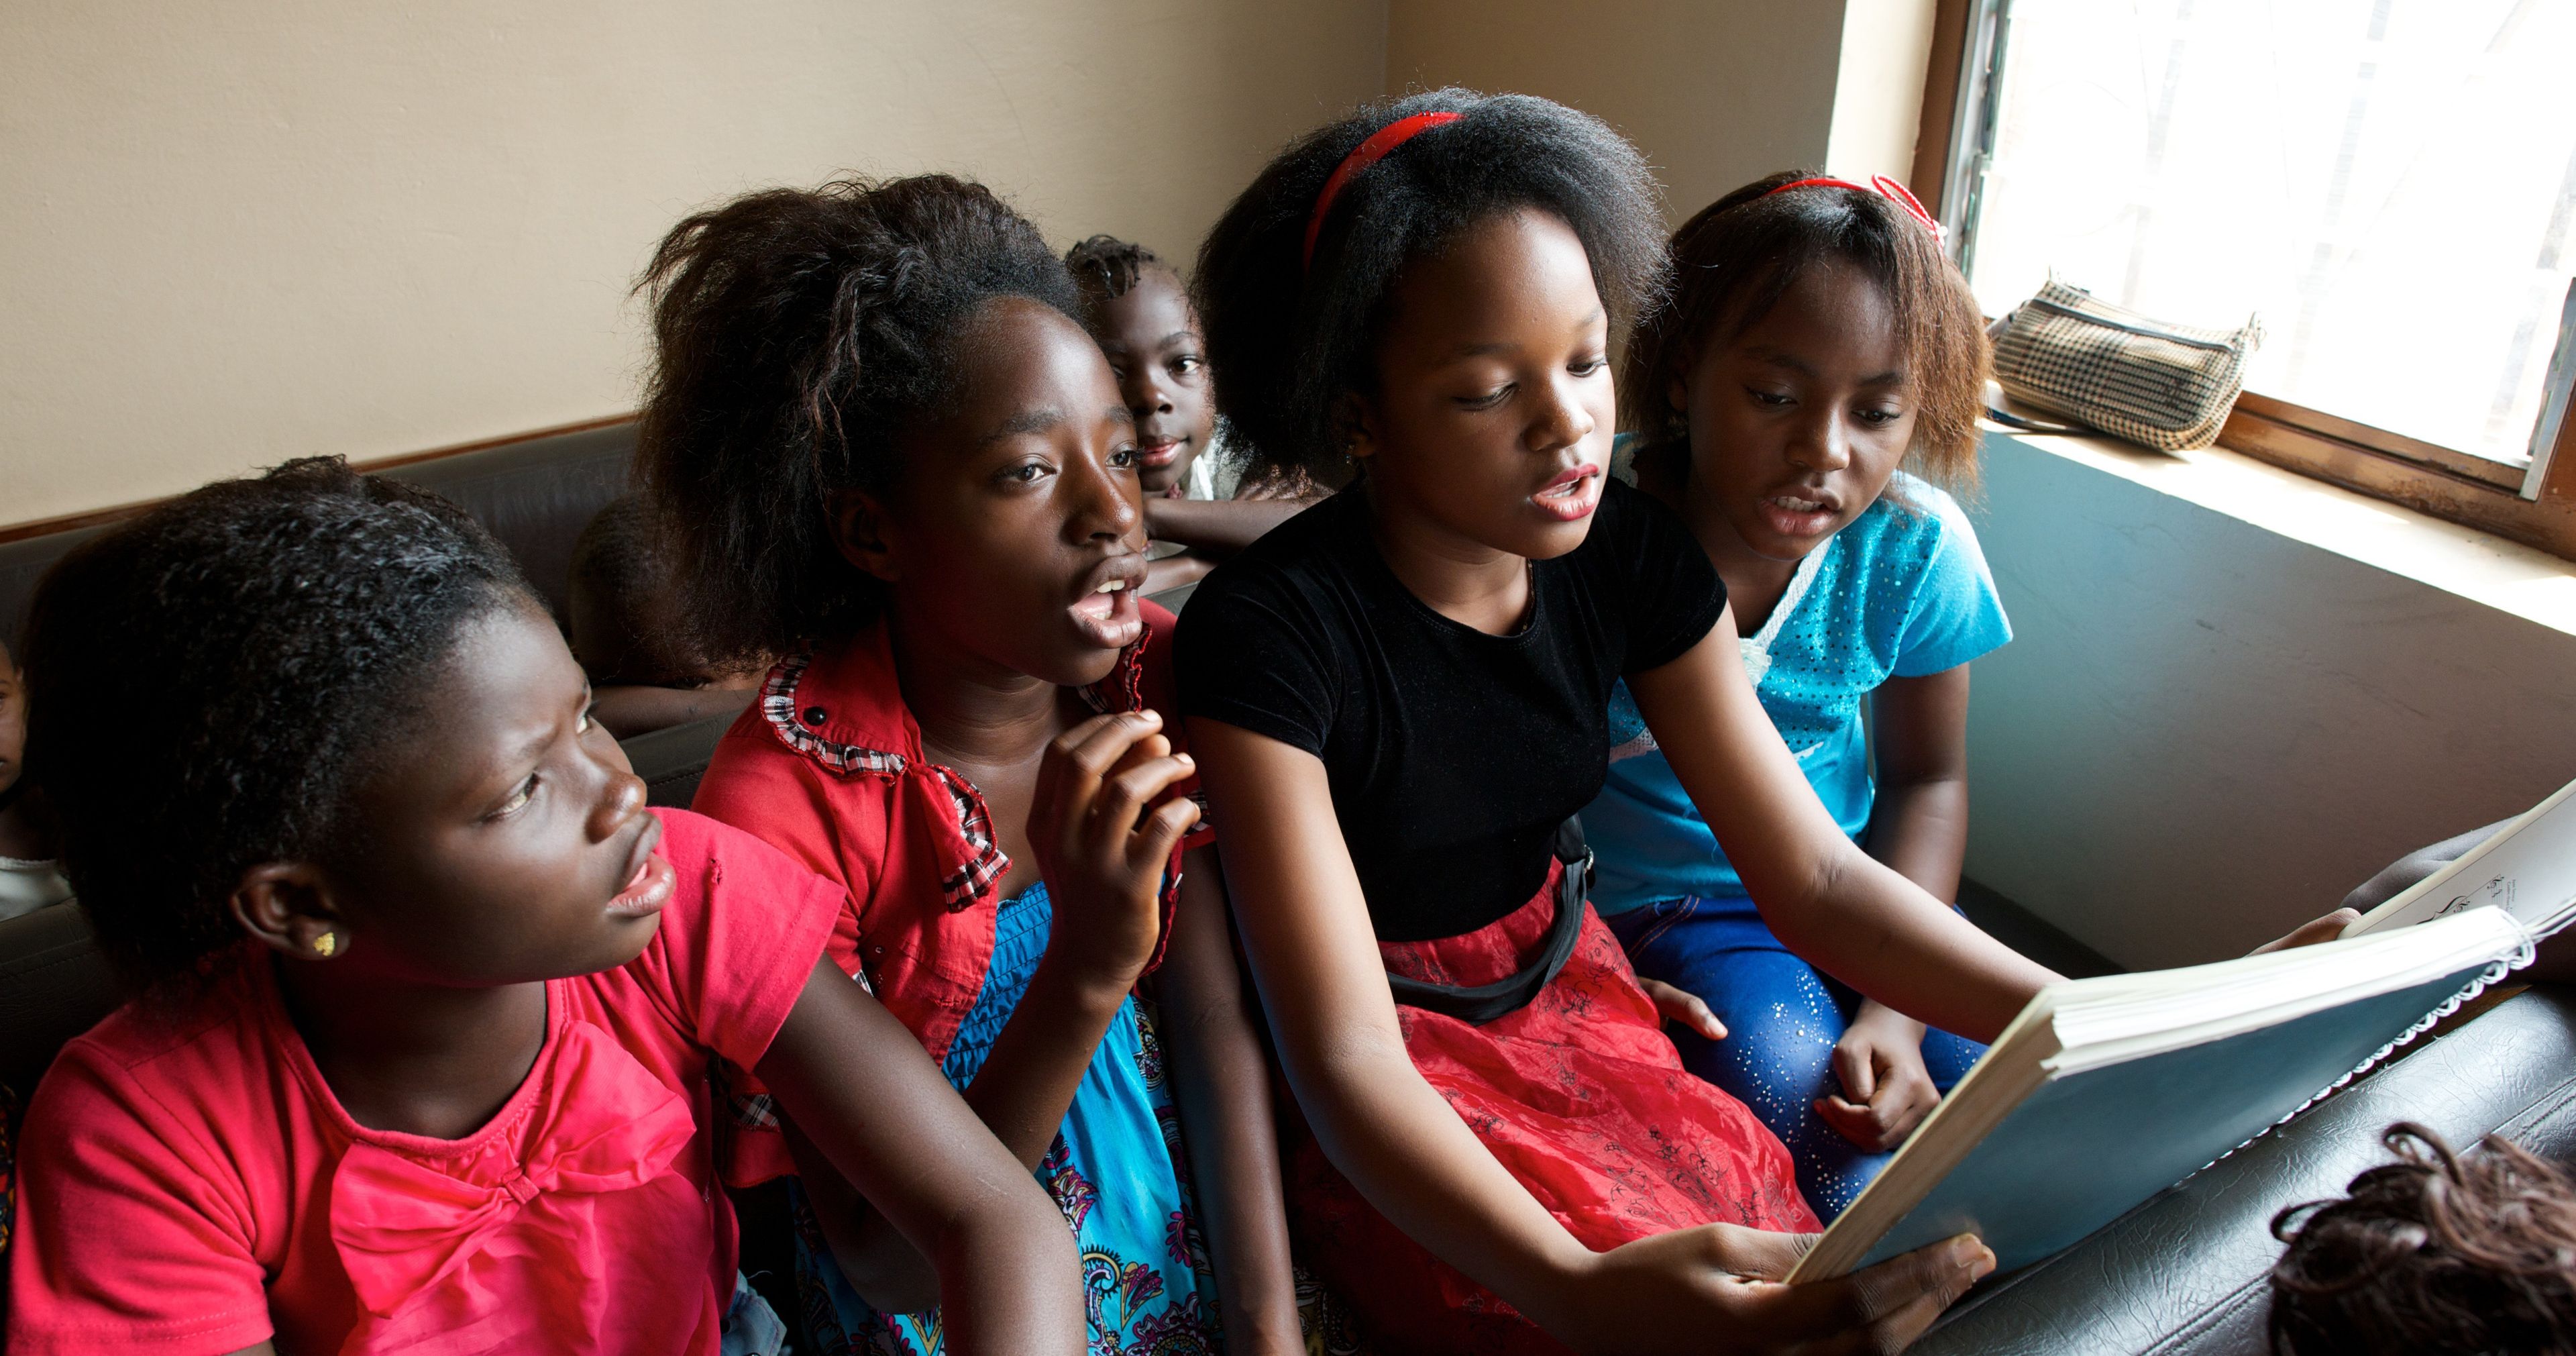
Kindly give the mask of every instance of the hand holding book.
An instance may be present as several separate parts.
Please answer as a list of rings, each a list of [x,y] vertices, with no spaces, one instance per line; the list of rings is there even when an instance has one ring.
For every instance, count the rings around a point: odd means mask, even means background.
[[[1591,1257],[1578,1290],[1588,1311],[1549,1326],[1559,1331],[1659,1335],[1660,1345],[1619,1349],[1715,1356],[1728,1352],[1827,1351],[1876,1352],[1902,1350],[1997,1263],[1993,1253],[1971,1236],[1942,1239],[1856,1273],[1792,1286],[1784,1281],[1820,1236],[1763,1232],[1729,1225],[1711,1225],[1652,1236]]]
[[[1980,1235],[2009,1269],[2043,1259],[2357,1076],[2533,956],[2535,943],[2576,917],[2576,785],[2571,785],[2422,883],[2363,915],[2338,909],[2244,958],[2182,969],[2048,984],[1790,1274],[1798,1282],[1835,1277],[1964,1230]]]

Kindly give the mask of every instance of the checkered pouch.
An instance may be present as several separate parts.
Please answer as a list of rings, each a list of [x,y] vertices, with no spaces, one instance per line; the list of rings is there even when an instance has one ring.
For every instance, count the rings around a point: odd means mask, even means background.
[[[2199,448],[2213,443],[2242,387],[2244,367],[2263,337],[2259,317],[2230,332],[2168,325],[2103,301],[2052,276],[2040,292],[2004,318],[1994,345],[1993,366],[1998,383],[2014,398],[2121,438],[2167,452]]]

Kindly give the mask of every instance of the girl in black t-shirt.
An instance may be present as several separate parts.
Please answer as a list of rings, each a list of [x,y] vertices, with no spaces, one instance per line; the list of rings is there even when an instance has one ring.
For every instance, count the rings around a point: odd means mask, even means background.
[[[1260,468],[1363,471],[1357,485],[1272,532],[1203,583],[1178,633],[1182,706],[1218,824],[1228,883],[1280,1056],[1314,1135],[1291,1158],[1294,1226],[1387,1350],[1696,1351],[1901,1346],[1993,1263],[1974,1238],[1952,1239],[1844,1281],[1776,1285],[1815,1227],[1779,1143],[1743,1106],[1685,1072],[1616,942],[1583,903],[1580,846],[1558,830],[1603,784],[1609,687],[1621,678],[1781,939],[1867,994],[1945,1029],[1990,1039],[2052,974],[2000,946],[1852,844],[1818,803],[1744,678],[1722,584],[1678,519],[1603,475],[1614,424],[1608,336],[1659,292],[1664,264],[1654,191],[1636,151],[1597,120],[1540,99],[1445,90],[1369,107],[1291,146],[1232,206],[1204,246],[1195,284],[1222,408]]]

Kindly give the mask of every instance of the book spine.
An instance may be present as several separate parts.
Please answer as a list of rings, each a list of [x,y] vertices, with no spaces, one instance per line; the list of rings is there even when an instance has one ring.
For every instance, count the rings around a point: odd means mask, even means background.
[[[2522,940],[2514,953],[2494,961],[2453,995],[2394,1038],[2377,1049],[2352,1069],[2256,1134],[2204,1165],[2203,1169],[2234,1155],[2340,1090],[2482,995],[2488,988],[2503,981],[2511,972],[2530,966],[2535,956],[2535,940],[2526,929]]]

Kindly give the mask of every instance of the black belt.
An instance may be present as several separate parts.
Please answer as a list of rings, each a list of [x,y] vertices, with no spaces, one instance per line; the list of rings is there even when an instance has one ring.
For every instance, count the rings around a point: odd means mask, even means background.
[[[1557,829],[1553,851],[1563,867],[1556,896],[1556,912],[1537,954],[1523,970],[1494,982],[1470,987],[1434,984],[1390,973],[1386,976],[1395,1002],[1482,1026],[1526,1006],[1563,970],[1579,937],[1593,874],[1593,860],[1577,818],[1569,817]]]

